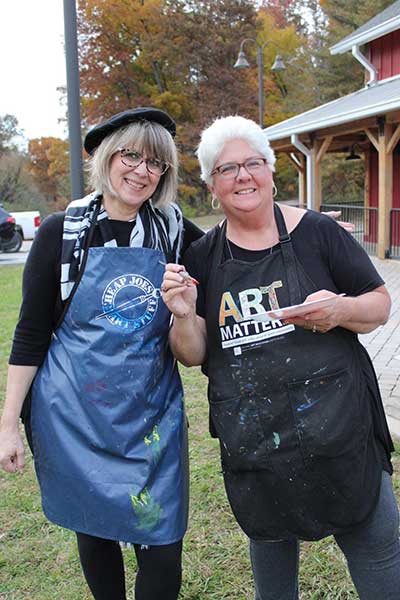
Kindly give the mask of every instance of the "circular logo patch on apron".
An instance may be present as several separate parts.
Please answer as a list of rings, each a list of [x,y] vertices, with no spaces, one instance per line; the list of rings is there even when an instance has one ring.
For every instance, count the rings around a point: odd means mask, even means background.
[[[141,275],[135,274],[124,274],[113,279],[106,287],[102,296],[102,304],[103,312],[96,316],[96,320],[105,318],[113,325],[125,331],[136,331],[148,325],[153,319],[156,313],[158,305],[158,300],[160,296],[160,290],[153,285],[150,280]]]

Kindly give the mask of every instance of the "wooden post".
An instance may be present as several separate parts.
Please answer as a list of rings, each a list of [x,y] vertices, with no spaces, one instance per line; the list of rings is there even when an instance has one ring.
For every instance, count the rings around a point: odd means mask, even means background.
[[[306,158],[303,154],[299,154],[289,153],[288,157],[295,167],[298,173],[299,206],[303,209],[306,205],[307,186],[306,173]]]
[[[367,149],[364,154],[364,164],[365,168],[364,181],[364,206],[363,231],[363,235],[368,237],[369,240],[369,233],[370,213],[369,208],[371,203],[370,194],[370,171],[371,167],[370,162],[370,151],[371,150]]]
[[[321,203],[322,185],[322,178],[321,173],[320,164],[317,159],[319,149],[319,145],[317,140],[313,140],[312,145],[312,156],[311,156],[313,175],[313,202],[312,209],[319,212]]]
[[[393,188],[393,147],[389,145],[391,140],[393,127],[385,122],[383,118],[379,120],[378,140],[379,150],[379,199],[378,204],[379,210],[378,233],[378,257],[382,259],[386,258],[389,248],[390,242],[389,238],[390,226],[390,210],[392,206]]]
[[[316,141],[318,140],[314,140],[312,148],[312,156],[314,171],[314,204],[313,209],[316,211],[320,211],[322,200],[322,176],[321,163],[323,158],[331,143],[333,136],[328,136],[321,142]]]
[[[302,153],[299,157],[301,165],[301,169],[299,171],[299,207],[304,209],[307,205],[307,186],[306,163],[306,158]]]

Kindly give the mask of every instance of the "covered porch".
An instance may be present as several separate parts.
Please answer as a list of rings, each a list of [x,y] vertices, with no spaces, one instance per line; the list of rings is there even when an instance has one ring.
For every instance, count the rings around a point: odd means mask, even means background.
[[[315,210],[325,209],[322,191],[322,160],[326,153],[348,153],[353,148],[365,160],[365,178],[363,206],[346,206],[338,200],[337,204],[345,219],[352,220],[356,225],[356,237],[369,252],[381,258],[400,258],[400,77],[396,76],[373,85],[269,127],[265,131],[275,152],[287,154],[299,173],[299,204]],[[330,209],[337,205],[330,204]]]

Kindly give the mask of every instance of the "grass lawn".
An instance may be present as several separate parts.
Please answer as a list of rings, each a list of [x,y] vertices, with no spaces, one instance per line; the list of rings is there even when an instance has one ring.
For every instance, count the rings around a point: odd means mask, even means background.
[[[206,382],[200,369],[182,369],[190,427],[191,497],[190,524],[184,547],[184,581],[181,600],[252,600],[253,594],[246,539],[233,520],[224,492],[219,462],[217,442],[209,437],[206,395]],[[75,547],[75,537],[73,533],[55,526],[45,520],[41,512],[39,492],[30,455],[27,450],[28,459],[24,473],[15,475],[0,473],[0,600],[91,600],[79,568]],[[301,600],[345,600],[358,598],[347,575],[343,557],[332,539],[328,538],[318,543],[303,543],[301,553]],[[6,365],[13,331],[18,314],[22,266],[2,266],[0,270],[0,358],[1,398],[4,396]],[[134,600],[132,591],[135,565],[131,550],[124,550],[128,579],[129,600]],[[399,477],[396,473],[395,485],[399,496]],[[394,461],[399,465],[399,449]]]

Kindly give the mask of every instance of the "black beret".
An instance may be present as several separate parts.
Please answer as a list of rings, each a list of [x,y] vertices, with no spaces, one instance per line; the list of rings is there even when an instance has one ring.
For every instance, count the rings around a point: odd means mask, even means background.
[[[105,138],[119,129],[136,121],[150,121],[159,123],[168,130],[170,134],[174,137],[176,133],[176,125],[172,118],[165,112],[156,108],[144,107],[140,107],[133,109],[124,111],[115,115],[92,128],[87,134],[84,141],[84,148],[91,155]]]

